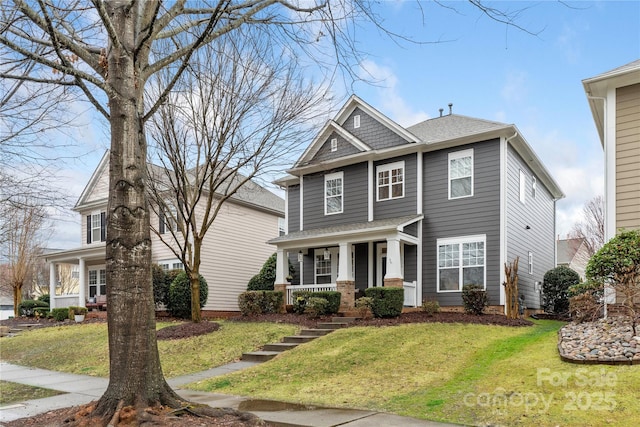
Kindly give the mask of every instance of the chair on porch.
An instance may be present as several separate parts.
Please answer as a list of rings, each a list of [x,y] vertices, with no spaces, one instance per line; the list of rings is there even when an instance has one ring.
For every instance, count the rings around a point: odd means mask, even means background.
[[[95,302],[87,302],[86,305],[87,309],[98,309],[98,311],[105,310],[107,309],[107,304],[106,295],[97,295],[95,298]]]

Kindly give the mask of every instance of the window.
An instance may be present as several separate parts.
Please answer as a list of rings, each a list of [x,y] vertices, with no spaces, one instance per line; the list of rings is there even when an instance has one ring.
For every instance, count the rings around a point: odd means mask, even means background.
[[[106,223],[105,212],[95,212],[86,217],[87,221],[87,243],[89,244],[94,242],[98,242],[105,241],[106,234],[105,232],[106,228]]]
[[[526,197],[525,191],[526,183],[526,176],[524,172],[525,171],[520,170],[519,175],[519,199],[521,203],[525,203]]]
[[[481,236],[474,236],[449,239],[438,239],[438,292],[460,292],[465,284],[476,284],[485,288],[485,235]]]
[[[285,225],[285,219],[283,218],[278,218],[278,235],[281,236],[282,236],[286,234]]]
[[[337,150],[337,140],[336,138],[332,138],[330,143],[331,145],[331,152],[336,152]]]
[[[164,234],[166,232],[178,232],[178,226],[177,219],[178,215],[177,208],[171,202],[167,202],[165,207],[162,212],[159,219],[159,230],[160,234]]]
[[[326,284],[331,283],[331,275],[332,271],[331,266],[331,257],[326,258],[324,255],[323,250],[315,250],[315,284]]]
[[[530,250],[528,253],[528,272],[529,274],[533,274],[533,254]]]
[[[355,115],[354,118],[354,128],[359,128],[360,126],[360,115]]]
[[[383,165],[381,165],[376,168],[377,174],[377,201],[387,200],[404,197],[404,161]]]
[[[449,199],[453,199],[465,197],[473,196],[473,149],[449,153],[448,158]]]
[[[184,266],[181,261],[177,259],[172,259],[174,260],[163,260],[158,262],[158,264],[162,269],[166,271],[174,269],[184,270]]]
[[[97,295],[106,295],[106,269],[94,269],[88,271],[89,293],[90,298],[94,297]]]
[[[336,173],[325,175],[325,215],[343,213],[343,172]]]
[[[536,197],[537,185],[537,181],[535,177],[532,177],[532,185],[531,189],[532,199],[535,199]]]

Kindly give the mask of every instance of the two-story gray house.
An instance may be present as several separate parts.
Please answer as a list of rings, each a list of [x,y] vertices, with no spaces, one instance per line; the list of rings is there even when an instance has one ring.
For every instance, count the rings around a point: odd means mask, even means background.
[[[285,177],[276,182],[285,189],[286,233],[270,241],[277,249],[276,289],[286,289],[289,304],[292,291],[299,289],[338,290],[343,294],[343,308],[353,307],[355,291],[376,286],[404,286],[406,306],[418,306],[426,299],[437,300],[441,306],[462,306],[461,291],[465,284],[474,283],[486,288],[491,306],[504,306],[504,265],[519,256],[519,290],[528,308],[540,308],[540,286],[546,271],[555,267],[555,204],[564,194],[515,126],[451,113],[404,128],[353,95],[334,118],[325,125]],[[287,259],[297,268],[294,277],[286,277]]]

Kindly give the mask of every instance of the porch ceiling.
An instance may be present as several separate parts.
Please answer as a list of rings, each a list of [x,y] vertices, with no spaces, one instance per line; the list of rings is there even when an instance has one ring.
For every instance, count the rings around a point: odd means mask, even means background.
[[[410,215],[394,218],[377,220],[369,222],[363,222],[319,228],[294,232],[268,241],[268,243],[276,245],[281,248],[293,248],[312,245],[325,242],[329,240],[347,240],[354,241],[371,239],[375,237],[382,238],[391,234],[395,234],[403,232],[405,227],[423,219],[423,215]]]
[[[40,258],[44,258],[46,262],[64,263],[71,264],[78,264],[81,257],[88,261],[104,260],[106,256],[106,245],[103,243],[101,244],[55,252],[48,253],[41,256]]]

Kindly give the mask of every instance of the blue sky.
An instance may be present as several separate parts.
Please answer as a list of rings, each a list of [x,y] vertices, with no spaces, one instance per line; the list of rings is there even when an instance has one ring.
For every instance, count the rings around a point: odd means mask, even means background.
[[[502,10],[514,11],[526,8],[518,17],[517,24],[538,35],[532,35],[489,19],[466,2],[444,2],[445,8],[431,2],[422,5],[422,11],[414,1],[387,1],[378,6],[377,10],[387,28],[413,39],[428,42],[443,41],[439,43],[414,44],[394,41],[372,26],[359,26],[354,35],[361,51],[366,52],[361,67],[363,77],[375,78],[376,84],[358,82],[348,89],[333,88],[338,99],[344,99],[352,92],[405,127],[439,114],[438,109],[453,103],[453,113],[515,124],[562,188],[567,197],[557,203],[557,226],[559,235],[567,234],[574,222],[580,220],[582,205],[595,195],[603,194],[603,154],[581,81],[640,58],[640,1],[551,2],[494,2],[489,4]],[[86,153],[76,161],[69,163],[61,174],[73,200],[77,199],[109,143],[107,128],[90,120],[86,120],[70,135],[80,143],[79,151]],[[58,223],[49,247],[69,248],[81,245],[79,216],[73,212]]]

